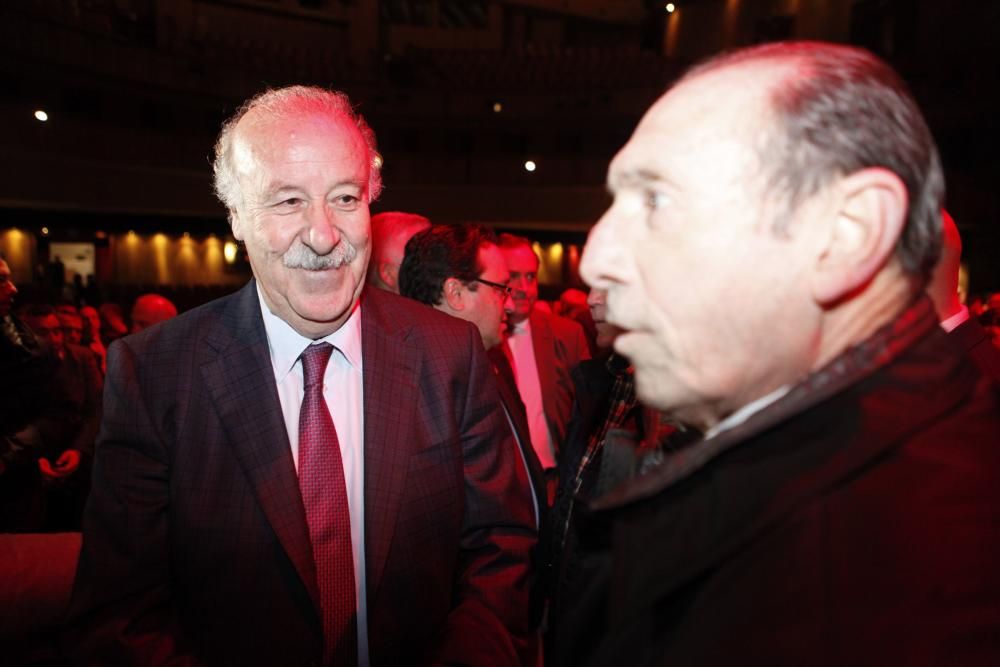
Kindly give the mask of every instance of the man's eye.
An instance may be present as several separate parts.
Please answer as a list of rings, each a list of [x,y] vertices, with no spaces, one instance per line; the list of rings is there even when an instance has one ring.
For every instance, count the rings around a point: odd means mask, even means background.
[[[360,202],[360,198],[353,195],[348,195],[346,194],[337,196],[334,200],[336,205],[343,209],[351,210],[356,207]]]
[[[650,190],[643,193],[643,204],[646,209],[651,212],[655,211],[661,208],[665,202],[666,198],[664,195],[658,192]]]
[[[293,208],[299,206],[303,201],[299,198],[295,197],[291,197],[280,201],[276,205],[277,207],[282,208]]]

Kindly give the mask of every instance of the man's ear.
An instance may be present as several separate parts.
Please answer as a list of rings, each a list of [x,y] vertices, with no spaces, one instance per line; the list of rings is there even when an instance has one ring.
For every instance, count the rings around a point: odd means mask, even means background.
[[[442,292],[442,301],[451,311],[458,312],[464,310],[464,305],[466,288],[461,281],[453,277],[449,277],[444,281]]]
[[[398,278],[399,266],[389,262],[379,262],[377,268],[379,277],[383,283],[393,289],[398,290]]]
[[[876,276],[891,258],[905,224],[908,205],[908,195],[905,185],[897,175],[883,168],[867,168],[842,178],[833,187],[833,200],[829,208],[834,218],[813,272],[812,291],[814,299],[820,304],[831,304],[862,288]]]
[[[229,209],[229,218],[234,238],[239,241],[244,241],[245,231],[243,228],[244,223],[237,210],[235,209]]]

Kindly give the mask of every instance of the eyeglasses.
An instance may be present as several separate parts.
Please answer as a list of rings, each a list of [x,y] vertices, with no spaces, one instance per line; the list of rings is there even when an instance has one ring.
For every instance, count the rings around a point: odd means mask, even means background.
[[[479,278],[474,278],[473,281],[481,283],[494,289],[501,293],[504,299],[512,296],[514,290],[510,286]]]

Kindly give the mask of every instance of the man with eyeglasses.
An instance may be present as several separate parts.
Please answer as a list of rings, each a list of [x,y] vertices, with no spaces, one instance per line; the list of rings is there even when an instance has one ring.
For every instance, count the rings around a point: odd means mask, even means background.
[[[526,485],[530,479],[536,522],[540,533],[544,532],[544,521],[547,509],[545,480],[543,470],[532,447],[526,413],[517,391],[513,375],[505,356],[499,352],[507,319],[514,306],[509,272],[496,235],[486,226],[472,224],[435,225],[413,236],[407,244],[399,273],[400,293],[451,315],[475,324],[490,355],[497,376],[499,393],[509,423],[517,441]],[[532,585],[532,628],[537,629],[541,614],[541,597],[537,587]],[[525,664],[535,664],[538,648],[537,641],[533,641],[521,648]]]

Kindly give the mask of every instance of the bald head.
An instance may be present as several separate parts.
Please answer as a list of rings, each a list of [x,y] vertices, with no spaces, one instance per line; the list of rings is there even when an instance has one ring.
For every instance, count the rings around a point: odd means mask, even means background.
[[[429,228],[431,224],[429,219],[417,214],[401,212],[384,212],[371,217],[372,253],[368,271],[368,282],[374,286],[399,294],[398,276],[407,242],[417,233]]]
[[[157,294],[146,294],[138,297],[131,311],[132,327],[131,333],[136,333],[153,325],[171,318],[177,315],[177,310],[174,304],[164,297]]]

